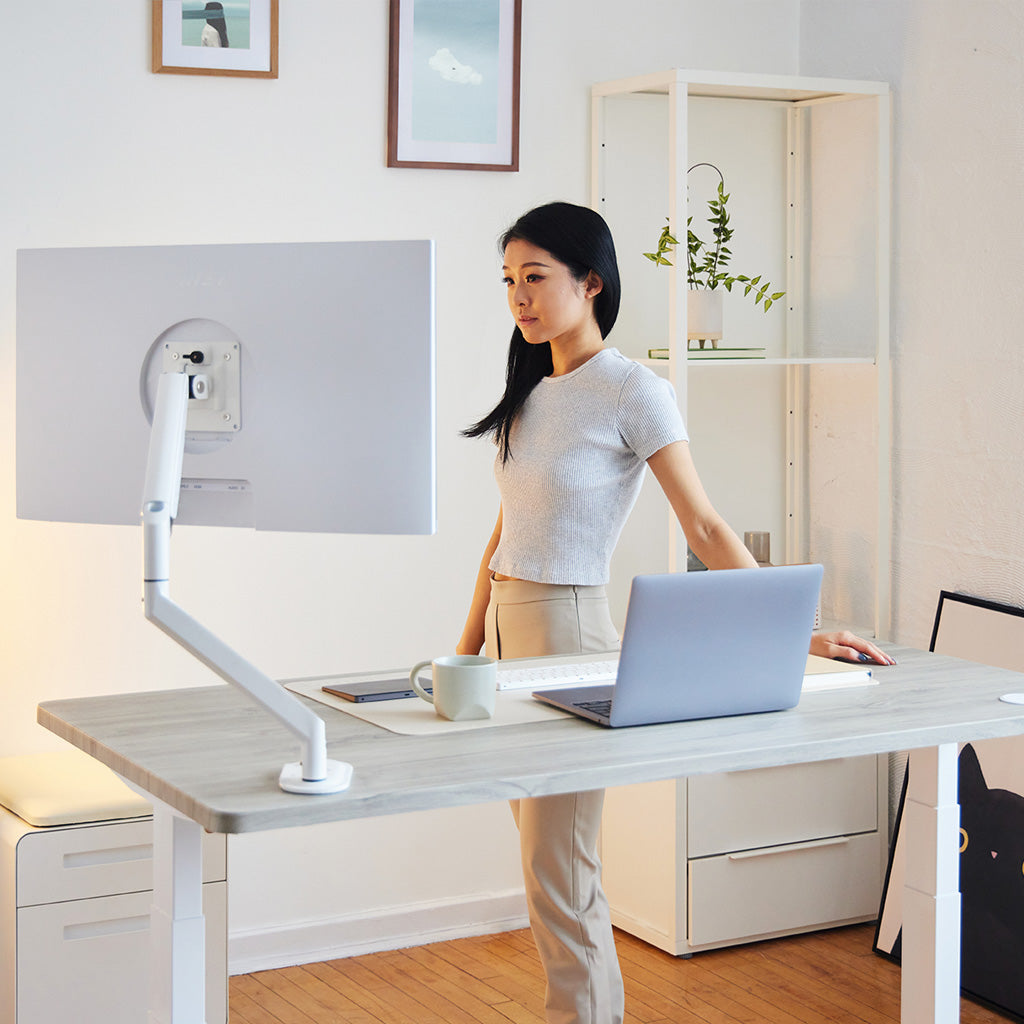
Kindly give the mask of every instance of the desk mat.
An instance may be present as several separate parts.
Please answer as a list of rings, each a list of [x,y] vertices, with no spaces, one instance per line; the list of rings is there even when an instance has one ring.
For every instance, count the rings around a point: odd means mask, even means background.
[[[532,698],[529,690],[497,692],[494,717],[488,719],[452,722],[437,715],[431,705],[418,697],[374,702],[351,702],[323,691],[322,686],[327,683],[340,681],[338,677],[319,677],[309,679],[287,680],[281,684],[291,691],[393,732],[405,735],[428,735],[548,721],[572,716]]]
[[[282,681],[282,685],[291,691],[393,732],[405,735],[427,735],[547,721],[573,716],[533,699],[530,690],[500,691],[496,694],[495,715],[489,719],[460,722],[451,722],[438,716],[430,705],[418,697],[374,702],[353,702],[322,691],[323,684],[354,680],[352,676],[326,676]],[[870,670],[861,665],[842,663],[809,655],[803,691],[808,692],[876,684]],[[389,679],[403,675],[403,669],[365,676],[359,675],[358,679]]]

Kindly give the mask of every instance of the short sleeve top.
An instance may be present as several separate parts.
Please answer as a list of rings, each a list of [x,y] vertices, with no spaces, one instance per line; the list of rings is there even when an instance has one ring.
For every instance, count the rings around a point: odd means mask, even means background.
[[[688,439],[672,386],[652,371],[609,347],[568,374],[542,379],[530,394],[516,418],[510,434],[510,456],[503,465],[499,454],[494,466],[503,510],[501,538],[488,567],[499,574],[538,582],[595,586],[608,582],[610,558],[640,489],[648,458],[668,444]]]

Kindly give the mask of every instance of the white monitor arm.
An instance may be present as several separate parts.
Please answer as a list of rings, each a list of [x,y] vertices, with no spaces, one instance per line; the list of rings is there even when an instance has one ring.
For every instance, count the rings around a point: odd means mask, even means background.
[[[333,793],[346,789],[351,781],[352,765],[327,759],[325,722],[278,683],[262,673],[175,604],[169,597],[169,553],[171,528],[178,511],[188,403],[188,377],[184,372],[166,373],[160,375],[154,409],[142,510],[144,546],[144,597],[146,617],[208,667],[256,701],[299,738],[301,745],[300,761],[284,765],[278,782],[284,791],[299,793]]]

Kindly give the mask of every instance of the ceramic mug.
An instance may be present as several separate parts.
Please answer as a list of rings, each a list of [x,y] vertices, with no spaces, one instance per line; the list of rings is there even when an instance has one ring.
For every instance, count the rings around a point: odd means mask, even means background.
[[[462,721],[490,718],[494,712],[496,688],[496,661],[488,657],[476,655],[449,655],[418,663],[410,673],[410,682],[418,696],[434,705],[436,714],[451,721]],[[428,693],[418,681],[419,672],[428,667],[432,667],[433,693]]]

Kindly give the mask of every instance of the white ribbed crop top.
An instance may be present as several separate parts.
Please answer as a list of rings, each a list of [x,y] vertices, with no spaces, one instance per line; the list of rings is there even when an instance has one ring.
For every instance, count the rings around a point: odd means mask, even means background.
[[[498,455],[494,467],[502,502],[502,533],[489,567],[495,573],[538,582],[579,585],[599,585],[608,582],[610,557],[640,489],[648,458],[669,443],[688,439],[671,385],[648,369],[609,347],[567,375],[543,378],[531,393],[516,418],[510,434],[511,455],[504,465]]]

